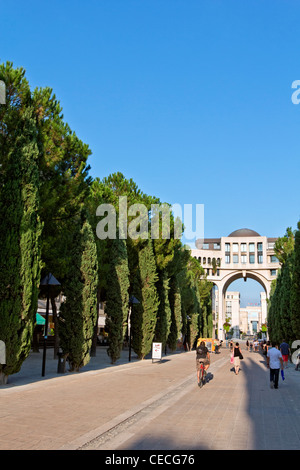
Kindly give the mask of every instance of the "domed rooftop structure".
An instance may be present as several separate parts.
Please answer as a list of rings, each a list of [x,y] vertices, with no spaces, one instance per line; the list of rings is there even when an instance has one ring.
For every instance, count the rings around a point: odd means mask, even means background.
[[[243,229],[239,229],[235,231],[228,235],[228,237],[256,237],[261,235],[256,232],[250,229],[244,228]]]

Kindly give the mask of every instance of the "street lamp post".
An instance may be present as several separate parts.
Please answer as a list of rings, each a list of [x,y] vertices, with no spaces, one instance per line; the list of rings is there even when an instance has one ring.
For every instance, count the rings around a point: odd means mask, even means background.
[[[131,312],[133,304],[139,304],[140,302],[133,296],[132,295],[129,299],[129,305],[128,324],[128,328],[129,346],[129,359],[127,360],[131,361]]]
[[[54,276],[50,273],[41,281],[41,286],[46,286],[47,290],[46,316],[45,326],[44,339],[43,357],[42,368],[42,376],[45,376],[46,353],[47,344],[48,326],[49,305],[50,291],[50,287],[53,286],[60,286],[60,284]]]

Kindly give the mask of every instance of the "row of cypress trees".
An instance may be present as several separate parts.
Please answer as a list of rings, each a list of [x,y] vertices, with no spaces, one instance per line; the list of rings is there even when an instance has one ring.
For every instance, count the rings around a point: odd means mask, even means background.
[[[141,301],[132,308],[131,325],[133,348],[140,359],[149,353],[153,339],[174,349],[181,334],[186,338],[188,347],[192,348],[198,335],[210,336],[212,329],[210,285],[205,279],[204,270],[173,235],[168,239],[99,239],[96,235],[97,222],[96,209],[100,203],[111,203],[118,210],[119,196],[126,196],[130,205],[140,202],[146,205],[150,213],[151,204],[160,202],[157,198],[143,193],[132,180],[127,180],[120,172],[106,178],[91,180],[87,161],[92,151],[76,135],[64,121],[61,107],[52,90],[46,87],[31,91],[23,68],[14,69],[12,62],[0,65],[0,79],[6,84],[6,103],[0,105],[0,337],[6,346],[6,364],[0,364],[0,379],[5,381],[8,376],[19,371],[32,346],[38,297],[45,296],[39,280],[47,273],[51,271],[60,282],[64,300],[58,316],[56,309],[57,288],[51,289],[50,298],[55,324],[55,355],[59,345],[68,357],[71,370],[77,371],[88,362],[95,349],[95,337],[99,301],[105,302],[109,337],[108,353],[114,363],[119,357],[128,328],[129,297],[133,295]]]
[[[187,348],[192,348],[198,335],[211,336],[213,327],[212,320],[211,295],[212,284],[206,280],[205,273],[199,262],[192,257],[190,252],[174,234],[174,221],[171,214],[170,239],[133,238],[120,239],[117,235],[115,240],[97,239],[99,274],[99,298],[104,302],[107,321],[105,329],[109,336],[108,353],[114,363],[120,356],[124,340],[128,333],[128,308],[129,300],[132,296],[140,301],[131,307],[131,318],[132,348],[141,360],[150,352],[153,341],[158,341],[172,350],[176,350],[178,339],[184,338]],[[146,195],[139,189],[134,181],[126,179],[122,173],[115,173],[101,180],[96,178],[92,183],[89,201],[90,213],[94,214],[92,224],[95,230],[97,223],[96,210],[99,204],[112,204],[119,217],[119,196],[126,196],[130,205],[141,203],[149,210],[147,224],[151,224],[151,206],[161,202],[155,197]],[[128,214],[127,226],[133,221]]]
[[[275,247],[275,251],[281,265],[277,278],[272,282],[270,298],[268,305],[268,331],[270,339],[280,343],[285,339],[291,346],[294,341],[300,340],[300,222],[298,222],[297,230],[293,231],[288,228],[284,237],[280,237],[276,243]]]

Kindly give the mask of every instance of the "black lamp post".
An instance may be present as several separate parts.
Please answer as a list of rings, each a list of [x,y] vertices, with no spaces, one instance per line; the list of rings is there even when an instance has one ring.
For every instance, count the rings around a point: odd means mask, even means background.
[[[42,370],[42,376],[45,376],[46,351],[47,344],[48,324],[49,307],[50,287],[53,286],[60,286],[60,284],[54,276],[50,273],[41,281],[41,286],[46,286],[47,290],[47,294],[46,315],[46,320],[45,324],[44,341],[43,357]]]
[[[129,361],[131,361],[131,311],[133,304],[139,304],[140,302],[134,296],[130,296],[129,301],[129,306],[128,323],[128,327],[129,345]]]

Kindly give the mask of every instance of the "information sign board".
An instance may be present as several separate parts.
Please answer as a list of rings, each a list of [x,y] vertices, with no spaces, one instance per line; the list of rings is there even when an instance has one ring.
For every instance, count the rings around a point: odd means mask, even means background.
[[[152,345],[152,363],[154,359],[158,360],[161,360],[162,358],[162,343],[153,342]]]

